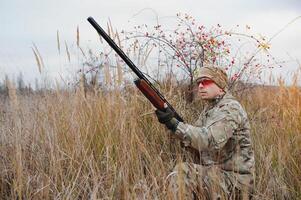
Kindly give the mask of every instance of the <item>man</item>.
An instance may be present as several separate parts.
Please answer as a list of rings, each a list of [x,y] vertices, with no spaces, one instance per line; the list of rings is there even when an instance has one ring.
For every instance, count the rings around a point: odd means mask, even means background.
[[[156,110],[156,114],[160,123],[165,124],[174,134],[182,139],[185,146],[193,148],[199,151],[200,155],[200,163],[181,163],[177,165],[172,173],[168,176],[170,193],[172,193],[174,199],[179,199],[181,195],[187,199],[191,199],[195,198],[202,199],[249,199],[253,190],[254,180],[254,155],[251,142],[250,133],[250,127],[247,115],[239,102],[235,100],[228,90],[228,81],[227,74],[222,69],[212,66],[205,66],[200,69],[199,75],[196,80],[198,87],[198,93],[201,99],[206,101],[207,105],[193,126],[189,124],[177,121],[172,112],[169,108],[164,112]]]

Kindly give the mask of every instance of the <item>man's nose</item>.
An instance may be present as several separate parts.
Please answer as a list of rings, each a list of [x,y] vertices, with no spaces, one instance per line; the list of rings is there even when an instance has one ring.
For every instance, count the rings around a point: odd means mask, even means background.
[[[198,87],[200,88],[200,89],[204,87],[202,83],[199,83]]]

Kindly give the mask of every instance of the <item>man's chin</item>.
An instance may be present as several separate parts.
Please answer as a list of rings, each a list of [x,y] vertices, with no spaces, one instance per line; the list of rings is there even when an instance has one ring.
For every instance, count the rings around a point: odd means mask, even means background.
[[[211,100],[207,97],[201,97],[201,100]]]
[[[209,99],[208,96],[199,94],[199,97],[203,100],[208,100]]]
[[[200,99],[203,100],[210,100],[213,98],[211,98],[205,94],[199,94]]]

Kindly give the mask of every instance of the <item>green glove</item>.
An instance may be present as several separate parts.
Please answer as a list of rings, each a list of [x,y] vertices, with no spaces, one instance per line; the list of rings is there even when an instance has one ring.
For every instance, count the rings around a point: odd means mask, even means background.
[[[162,124],[165,124],[167,128],[173,131],[174,132],[175,132],[177,127],[179,123],[179,122],[174,116],[174,114],[170,108],[167,108],[165,111],[157,110],[155,112],[159,122]]]

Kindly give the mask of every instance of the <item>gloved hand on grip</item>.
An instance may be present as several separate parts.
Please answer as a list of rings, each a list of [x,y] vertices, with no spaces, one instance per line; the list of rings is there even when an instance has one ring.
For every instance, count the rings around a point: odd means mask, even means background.
[[[170,108],[166,108],[165,111],[157,110],[155,112],[159,122],[162,124],[165,124],[167,128],[173,131],[174,132],[175,132],[179,122],[174,116],[174,114]]]

